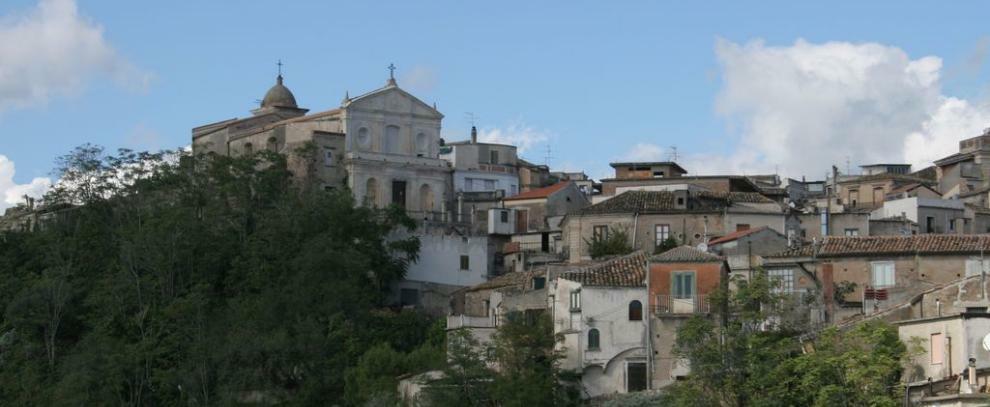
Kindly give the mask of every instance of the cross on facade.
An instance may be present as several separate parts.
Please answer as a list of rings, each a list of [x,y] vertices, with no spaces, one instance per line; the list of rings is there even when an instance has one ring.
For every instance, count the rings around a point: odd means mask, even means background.
[[[395,64],[389,63],[391,64],[387,67],[390,71],[390,79],[393,79],[394,81],[394,72],[396,68],[394,65]]]
[[[278,75],[281,76],[282,72],[282,65],[283,65],[280,59],[279,59],[277,63],[278,69]]]

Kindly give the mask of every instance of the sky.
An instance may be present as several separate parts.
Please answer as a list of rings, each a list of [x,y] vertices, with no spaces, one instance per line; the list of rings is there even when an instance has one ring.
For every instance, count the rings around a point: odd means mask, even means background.
[[[447,140],[467,139],[473,122],[484,140],[517,144],[524,158],[560,170],[581,170],[596,178],[608,177],[612,161],[668,160],[675,157],[692,174],[769,174],[821,180],[833,165],[854,174],[859,164],[911,162],[917,170],[957,150],[958,140],[979,135],[990,123],[990,99],[988,95],[990,33],[983,29],[990,4],[975,2],[832,1],[812,2],[509,1],[489,2],[441,1],[207,1],[133,2],[102,0],[3,0],[0,4],[0,209],[18,203],[23,195],[39,195],[58,178],[53,172],[55,158],[85,143],[144,151],[188,146],[192,127],[235,117],[246,117],[273,83],[281,59],[286,83],[302,107],[317,111],[338,107],[346,91],[354,96],[383,86],[394,62],[398,84],[445,114],[442,137]]]

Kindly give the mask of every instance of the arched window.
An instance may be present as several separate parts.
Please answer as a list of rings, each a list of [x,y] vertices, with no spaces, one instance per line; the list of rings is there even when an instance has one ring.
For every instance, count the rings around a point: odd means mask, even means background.
[[[267,145],[266,147],[268,151],[273,152],[277,152],[278,150],[277,139],[274,137],[269,137],[267,141]]]
[[[425,217],[429,213],[434,211],[434,196],[433,192],[431,188],[428,184],[423,184],[419,191],[420,209],[423,212]]]
[[[253,153],[253,147],[252,143],[249,142],[244,144],[244,155],[252,155]]]
[[[592,328],[588,333],[588,343],[587,348],[591,350],[596,350],[600,348],[600,334],[598,329]]]
[[[383,152],[388,153],[396,154],[401,152],[400,128],[394,125],[390,125],[385,127],[384,146],[385,147]]]
[[[369,178],[366,183],[365,197],[364,200],[365,205],[373,207],[377,207],[378,201],[378,189],[377,180],[374,178]]]
[[[642,320],[642,304],[639,300],[635,300],[629,303],[628,317],[630,321],[638,321]]]

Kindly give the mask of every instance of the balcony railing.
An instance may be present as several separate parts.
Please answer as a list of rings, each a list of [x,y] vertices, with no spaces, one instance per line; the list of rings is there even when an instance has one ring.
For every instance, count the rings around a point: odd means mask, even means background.
[[[654,308],[655,314],[705,314],[710,312],[710,302],[706,295],[695,295],[685,298],[677,298],[673,295],[663,294],[656,295],[656,302]]]

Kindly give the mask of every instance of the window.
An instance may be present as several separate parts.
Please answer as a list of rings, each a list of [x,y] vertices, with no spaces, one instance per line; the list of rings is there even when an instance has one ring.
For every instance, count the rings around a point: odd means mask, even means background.
[[[673,282],[672,283],[673,298],[678,299],[689,299],[694,298],[695,282],[695,273],[692,271],[683,271],[679,272],[674,272],[672,275]]]
[[[647,386],[647,378],[646,380],[647,372],[646,363],[640,362],[631,362],[627,364],[627,392],[633,392],[646,390]]]
[[[469,178],[465,178],[464,181],[464,186],[463,190],[469,192],[473,190],[473,179]]]
[[[597,225],[593,227],[593,240],[604,240],[608,239],[608,225]]]
[[[653,177],[656,178],[663,178],[664,176],[664,172],[662,171],[654,171],[653,173]]]
[[[498,164],[499,162],[499,155],[497,150],[492,150],[494,151],[490,151],[490,163],[493,164]]]
[[[873,204],[876,206],[880,206],[884,201],[884,191],[882,187],[877,187],[873,189]]]
[[[253,147],[252,143],[245,143],[244,146],[244,154],[247,155],[252,155],[253,153]]]
[[[506,210],[502,210],[504,211],[500,211],[500,222],[503,223],[508,223],[509,217],[509,212]]]
[[[781,269],[779,270],[769,270],[768,275],[773,286],[772,291],[776,293],[790,293],[794,291],[794,274],[792,269]]]
[[[483,300],[483,304],[485,315],[485,317],[489,317],[491,315],[490,304],[490,300]]]
[[[859,236],[859,233],[858,228],[846,228],[844,231],[845,236]]]
[[[631,321],[642,321],[642,304],[639,300],[635,300],[629,303],[628,310],[628,319]]]
[[[955,223],[954,219],[947,217],[948,229],[950,232],[954,232],[955,230]]]
[[[570,302],[569,306],[571,311],[580,311],[581,307],[581,303],[580,290],[575,290],[570,292]]]
[[[333,152],[328,149],[324,151],[324,166],[329,167],[333,166]]]
[[[593,328],[588,331],[588,343],[587,348],[590,350],[598,350],[600,347],[600,334],[598,329]]]
[[[851,190],[849,193],[849,197],[850,205],[854,207],[857,205],[858,200],[859,196],[858,194],[858,190]]]
[[[390,125],[385,127],[384,147],[385,145],[384,152],[389,153],[397,154],[402,152],[401,147],[402,143],[400,139],[400,129],[398,126]]]
[[[666,224],[656,224],[655,227],[655,247],[660,247],[670,236],[670,225]]]
[[[406,181],[394,180],[392,183],[392,199],[391,203],[398,206],[402,208],[406,208]]]
[[[884,262],[874,262],[871,264],[872,268],[872,282],[874,288],[883,288],[895,286],[895,266],[893,262],[886,261]]]
[[[414,306],[419,305],[419,291],[415,289],[403,288],[400,291],[400,302],[402,306],[410,305]]]
[[[935,217],[931,216],[927,216],[929,217],[926,217],[926,228],[924,232],[925,233],[936,233],[935,230]]]
[[[545,284],[546,280],[545,277],[534,277],[533,280],[533,290],[537,290],[545,288]]]
[[[736,226],[736,230],[737,232],[741,231],[745,231],[750,229],[750,225],[748,224],[737,224]]]
[[[277,140],[275,137],[272,137],[268,138],[266,147],[268,151],[272,152],[276,152],[278,151],[278,147]]]
[[[494,180],[484,180],[484,190],[487,191],[491,191],[495,190],[496,186],[496,181]]]
[[[944,337],[942,333],[935,333],[930,335],[930,345],[931,365],[942,364],[944,360]]]
[[[372,207],[376,207],[378,203],[378,186],[376,178],[369,178],[366,183],[365,196],[365,204]]]
[[[470,268],[470,263],[469,256],[465,255],[461,255],[460,258],[460,270],[469,270]]]

